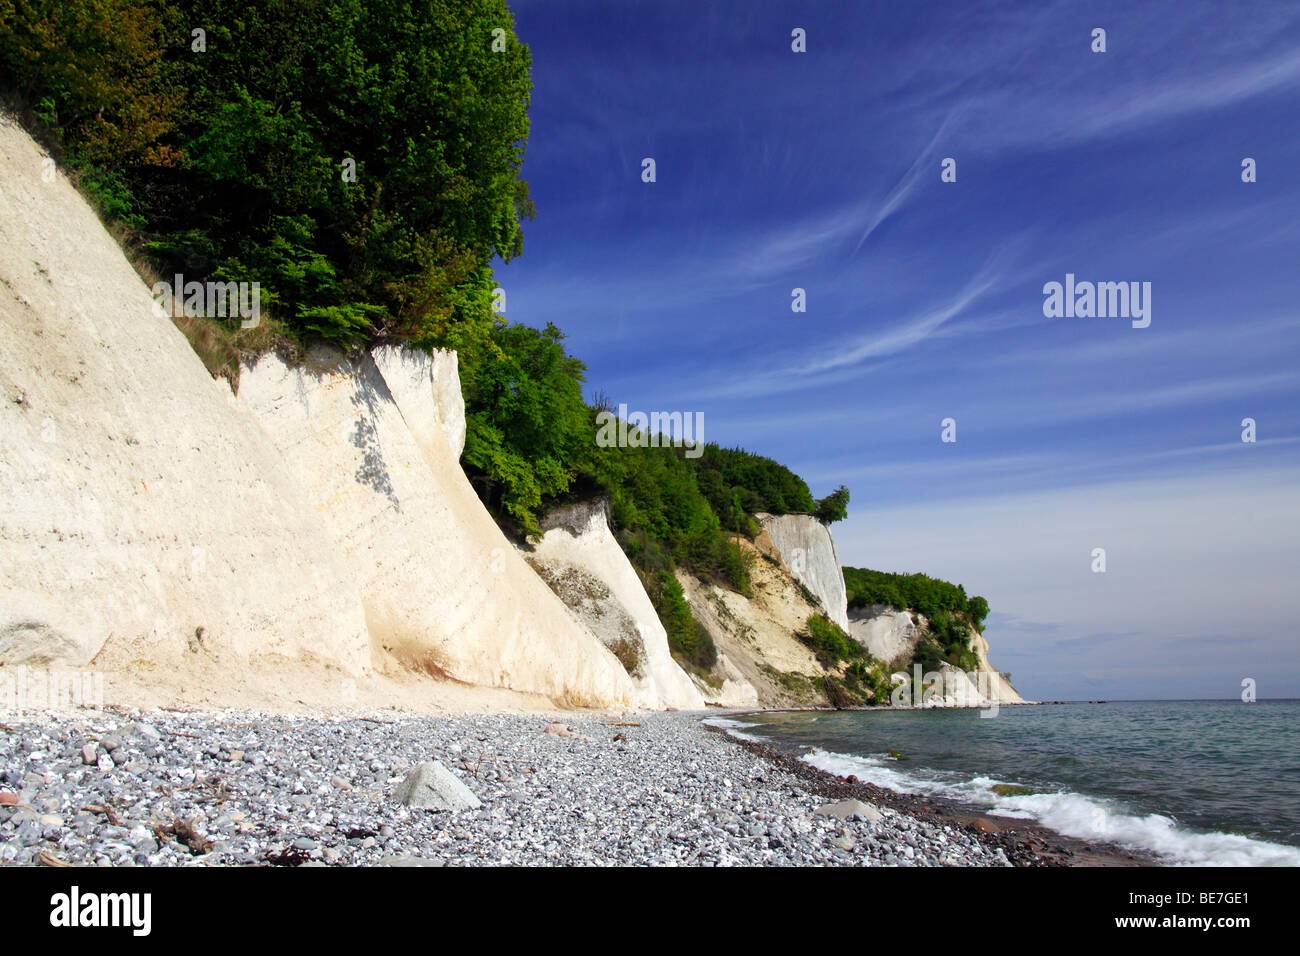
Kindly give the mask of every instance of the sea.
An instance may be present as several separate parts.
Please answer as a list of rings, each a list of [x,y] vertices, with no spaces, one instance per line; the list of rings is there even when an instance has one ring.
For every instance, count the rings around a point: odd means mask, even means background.
[[[1128,701],[1002,706],[992,718],[974,709],[892,709],[828,712],[768,712],[710,719],[734,733],[794,752],[814,767],[902,792],[947,797],[997,816],[1031,819],[1064,835],[1148,851],[1171,865],[1300,866],[1300,700],[1189,701]]]

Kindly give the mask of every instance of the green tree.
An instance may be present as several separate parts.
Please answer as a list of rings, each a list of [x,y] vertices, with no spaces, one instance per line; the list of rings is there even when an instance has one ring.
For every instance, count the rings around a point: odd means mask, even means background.
[[[540,331],[519,324],[495,326],[487,342],[477,349],[465,364],[462,384],[466,401],[466,439],[462,462],[484,501],[495,512],[529,534],[541,533],[536,520],[544,500],[567,492],[574,478],[573,463],[582,461],[592,440],[592,421],[581,390],[585,368],[580,361],[567,355],[562,345],[563,335],[553,324]]]
[[[103,174],[110,166],[119,170],[143,164],[165,166],[176,162],[175,150],[161,141],[170,133],[181,97],[165,67],[162,33],[172,18],[164,6],[144,0],[0,0],[0,87],[15,100],[29,128],[37,124],[69,152],[78,167]]]
[[[826,497],[818,501],[815,513],[819,520],[827,524],[843,520],[847,517],[847,509],[849,501],[849,490],[841,484],[836,490]]]
[[[508,261],[522,250],[521,220],[533,214],[526,184],[520,176],[530,90],[528,49],[513,36],[513,22],[503,0],[344,0],[325,4],[271,0],[182,0],[186,23],[208,23],[207,52],[181,58],[190,94],[185,110],[188,168],[176,191],[201,198],[178,208],[176,217],[198,223],[206,237],[218,236],[216,265],[236,261],[278,299],[283,316],[297,327],[346,344],[384,337],[447,341],[468,321],[482,338],[491,328],[490,279],[482,270],[495,255]],[[492,51],[493,29],[505,30],[505,50]],[[344,181],[343,160],[355,163],[355,182]],[[285,219],[302,223],[292,234],[281,229]]]
[[[180,0],[0,0],[0,88],[24,105],[29,122],[42,121],[59,132],[66,159],[83,170],[95,194],[141,233],[135,240],[166,276],[260,282],[264,300],[295,334],[353,345],[393,337],[460,347],[487,339],[493,324],[490,261],[514,258],[523,248],[522,222],[534,213],[521,167],[528,126],[530,52],[516,39],[505,0]],[[190,31],[201,25],[206,49],[195,51]]]

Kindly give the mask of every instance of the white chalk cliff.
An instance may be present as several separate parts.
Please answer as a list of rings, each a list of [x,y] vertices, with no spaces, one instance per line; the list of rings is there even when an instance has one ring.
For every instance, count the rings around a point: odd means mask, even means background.
[[[267,441],[261,429],[235,402],[226,384],[215,382],[171,320],[155,315],[149,291],[83,200],[61,174],[48,183],[41,178],[44,155],[23,131],[0,115],[0,664],[85,665],[111,640],[162,665],[184,653],[200,627],[204,643],[246,659],[264,655],[326,657],[352,674],[364,672],[371,656],[364,618],[353,576],[315,513],[291,466]]]
[[[43,181],[44,155],[22,130],[0,118],[0,603],[0,664],[87,665],[106,647],[164,669],[201,649],[250,663],[306,657],[357,676],[391,661],[468,682],[545,695],[558,703],[607,706],[631,705],[640,693],[616,658],[575,618],[510,545],[475,496],[457,461],[465,426],[454,357],[386,348],[348,360],[318,350],[296,369],[270,354],[243,371],[238,399],[212,378],[171,320],[156,313],[149,290],[66,178]]]
[[[521,549],[524,556],[576,616],[607,647],[635,662],[632,673],[637,689],[636,704],[646,708],[703,709],[706,700],[691,679],[671,656],[666,632],[636,572],[619,545],[609,525],[605,499],[562,506],[552,511],[542,521],[543,538]]]
[[[712,637],[720,657],[713,674],[717,686],[700,685],[707,701],[723,706],[803,706],[817,702],[810,681],[824,673],[814,654],[796,635],[804,629],[807,619],[821,609],[808,601],[788,569],[782,564],[767,536],[760,533],[756,541],[735,539],[749,563],[752,598],[713,583],[706,583],[680,568],[676,573],[694,614]]]
[[[849,623],[847,632],[876,659],[888,663],[905,654],[910,655],[920,635],[911,613],[883,605],[873,605],[866,608],[853,608],[848,611]]]
[[[1024,703],[1023,698],[1007,677],[993,667],[988,658],[989,644],[983,633],[974,631],[971,646],[980,661],[980,668],[988,682],[989,698],[1004,703]]]
[[[829,526],[809,514],[774,515],[763,513],[756,515],[780,557],[797,580],[807,587],[821,605],[828,618],[847,630],[849,623],[847,612],[847,590]]]
[[[637,692],[620,663],[566,608],[517,553],[479,501],[458,462],[464,433],[463,408],[452,353],[430,354],[382,346],[357,359],[319,347],[294,368],[272,353],[242,371],[238,399],[262,425],[285,461],[289,461],[356,580],[375,653],[386,652],[405,664],[473,683],[541,693],[573,705],[633,704]]]
[[[889,663],[903,656],[910,656],[925,633],[926,620],[923,615],[883,605],[872,605],[868,607],[850,609],[848,634],[877,659]],[[945,664],[941,669],[944,675],[944,692],[936,697],[934,703],[942,705],[971,705],[978,701],[987,700],[1003,703],[1024,703],[1022,697],[1005,677],[993,668],[988,659],[988,642],[980,631],[972,629],[969,645],[980,663],[974,679],[954,667]]]

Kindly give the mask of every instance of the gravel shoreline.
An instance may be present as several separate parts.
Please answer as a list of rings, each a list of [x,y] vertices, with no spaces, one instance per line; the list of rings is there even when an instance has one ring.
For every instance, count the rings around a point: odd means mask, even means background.
[[[735,743],[800,779],[810,791],[830,800],[857,799],[941,826],[956,827],[971,833],[988,846],[1001,848],[1013,866],[1154,866],[1167,865],[1150,854],[1112,844],[1098,844],[1063,835],[1033,821],[991,815],[978,808],[939,797],[902,793],[861,781],[852,776],[840,777],[805,763],[797,754],[765,742],[733,738]],[[724,728],[710,728],[721,734],[727,734]]]
[[[703,726],[700,713],[648,713],[618,718],[585,714],[559,716],[571,736],[549,734],[547,715],[304,717],[237,712],[199,713],[119,710],[94,714],[28,714],[0,726],[0,865],[85,865],[1011,865],[1000,842],[956,821],[926,820],[882,800],[844,820],[816,813],[829,797],[813,777]],[[482,801],[482,807],[451,813],[413,809],[394,802],[392,793],[414,764],[440,760]]]

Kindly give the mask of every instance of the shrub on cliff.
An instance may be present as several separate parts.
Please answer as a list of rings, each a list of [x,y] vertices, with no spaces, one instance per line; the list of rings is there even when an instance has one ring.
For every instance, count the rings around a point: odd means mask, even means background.
[[[575,476],[573,463],[585,459],[592,434],[590,413],[582,397],[583,363],[564,352],[562,332],[551,324],[541,331],[517,324],[495,326],[486,342],[473,349],[463,367],[462,386],[466,401],[466,438],[462,462],[471,481],[489,509],[527,534],[540,534],[537,519],[545,498],[555,498],[568,490]]]
[[[814,614],[806,620],[803,632],[799,636],[802,641],[812,649],[823,666],[833,667],[842,662],[865,659],[869,656],[861,644],[855,641],[838,625],[822,614]]]
[[[822,691],[831,707],[838,710],[859,706],[866,702],[863,693],[863,689],[859,684],[856,679],[849,675],[842,679],[827,674],[813,680],[814,685]]]
[[[968,598],[962,586],[921,574],[899,574],[845,566],[843,570],[850,607],[863,607],[878,603],[919,612],[932,620],[942,612],[961,612],[977,628],[981,628],[989,612],[988,602],[980,596]]]
[[[956,612],[939,611],[930,622],[929,629],[933,638],[942,649],[944,658],[949,663],[968,673],[977,670],[979,666],[978,658],[970,647],[972,632],[969,624]]]
[[[927,673],[939,670],[946,661],[944,650],[932,637],[926,636],[915,646],[912,659],[912,666],[920,666],[923,672]]]
[[[826,524],[842,521],[847,517],[847,510],[850,496],[849,491],[845,486],[841,485],[836,490],[826,497],[818,501],[815,511],[816,518]]]
[[[845,671],[846,681],[851,678],[855,684],[870,696],[871,702],[877,705],[887,705],[891,703],[891,696],[894,685],[892,680],[890,667],[884,662],[867,658],[852,661]]]
[[[731,541],[711,503],[702,492],[694,466],[681,447],[598,447],[592,440],[587,459],[578,461],[578,469],[610,495],[613,526],[631,559],[642,568],[670,568],[681,565],[699,577],[725,585],[743,594],[750,594],[749,568],[738,546]]]
[[[715,444],[707,444],[701,456],[694,461],[701,485],[724,526],[729,530],[747,534],[754,533],[747,516],[759,512],[779,514],[814,511],[815,503],[807,484],[787,467],[769,458],[740,449],[724,449]]]
[[[661,571],[651,575],[642,575],[642,581],[667,633],[670,650],[681,661],[700,671],[706,671],[715,665],[717,658],[716,647],[707,630],[694,618],[680,584],[669,571]]]

